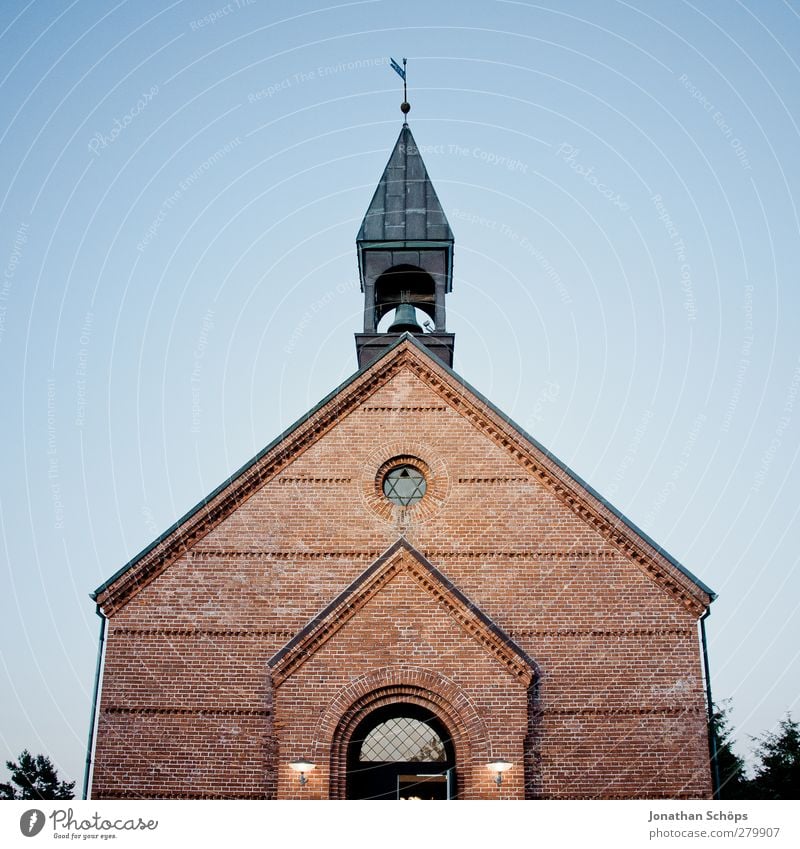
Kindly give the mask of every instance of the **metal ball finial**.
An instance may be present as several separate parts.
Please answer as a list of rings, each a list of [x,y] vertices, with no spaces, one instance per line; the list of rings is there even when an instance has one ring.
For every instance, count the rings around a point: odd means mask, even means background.
[[[408,101],[407,90],[407,60],[405,56],[402,61],[402,68],[392,57],[390,60],[391,68],[400,76],[403,81],[403,101],[400,107],[401,111],[405,117],[410,112],[411,106]],[[406,126],[405,119],[404,121],[404,126]]]

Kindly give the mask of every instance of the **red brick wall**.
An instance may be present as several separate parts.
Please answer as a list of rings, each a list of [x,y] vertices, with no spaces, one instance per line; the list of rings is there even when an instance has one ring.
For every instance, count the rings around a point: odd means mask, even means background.
[[[559,797],[703,797],[710,793],[696,618],[536,479],[502,447],[479,430],[410,371],[401,371],[336,425],[110,618],[92,795],[268,796],[295,792],[284,763],[315,742],[314,727],[343,686],[374,669],[407,662],[450,679],[485,723],[487,739],[518,765],[506,777],[508,793]],[[516,682],[473,640],[405,580],[396,579],[275,693],[274,705],[267,660],[402,534],[536,661],[542,675],[531,707]],[[429,496],[402,517],[375,494],[375,475],[382,462],[403,451],[419,457],[429,466]],[[478,797],[496,790],[478,764],[462,764],[465,794]],[[305,795],[325,796],[328,769],[323,754]],[[521,746],[526,734],[531,738],[523,769]]]
[[[456,726],[450,729],[456,740],[459,786],[464,796],[472,799],[496,790],[485,765],[491,756],[503,756],[522,764],[524,739],[527,732],[527,701],[525,688],[503,668],[500,663],[462,629],[406,572],[397,575],[292,676],[279,686],[275,698],[275,716],[279,742],[279,793],[282,798],[327,798],[330,776],[329,751],[336,729],[322,729],[320,712],[355,680],[376,670],[396,669],[399,688],[424,684],[458,713],[458,706],[451,704],[459,699],[469,703],[468,713],[462,706],[459,726],[466,726],[474,712],[481,718],[482,727],[473,740],[460,739]],[[312,751],[319,765],[303,792],[285,764]],[[523,769],[508,774],[507,793],[523,798]],[[418,678],[418,671],[436,670],[436,682]]]

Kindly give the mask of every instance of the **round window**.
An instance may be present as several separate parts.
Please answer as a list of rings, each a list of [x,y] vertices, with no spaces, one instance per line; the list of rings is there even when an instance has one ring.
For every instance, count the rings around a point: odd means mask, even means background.
[[[383,493],[389,500],[398,505],[406,507],[414,504],[421,500],[426,490],[426,481],[421,471],[413,466],[409,465],[401,465],[393,468],[386,474],[383,480]]]

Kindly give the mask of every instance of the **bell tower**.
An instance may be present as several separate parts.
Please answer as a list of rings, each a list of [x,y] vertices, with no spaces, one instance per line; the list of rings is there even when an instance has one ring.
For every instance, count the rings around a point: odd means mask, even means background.
[[[445,297],[452,289],[453,255],[454,238],[408,124],[404,124],[359,230],[357,244],[361,290],[364,294],[364,331],[355,335],[359,369],[369,364],[405,332],[409,332],[450,368],[453,363],[454,334],[446,332]],[[392,312],[391,324],[379,331],[381,320]]]

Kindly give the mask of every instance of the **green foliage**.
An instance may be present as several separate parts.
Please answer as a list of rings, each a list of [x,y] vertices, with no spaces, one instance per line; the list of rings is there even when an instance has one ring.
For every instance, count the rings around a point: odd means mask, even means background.
[[[728,715],[731,709],[730,700],[726,700],[722,706],[715,706],[712,718],[712,731],[716,736],[716,743],[717,763],[719,772],[720,794],[720,799],[741,799],[750,798],[750,783],[746,777],[744,760],[736,754],[732,748],[733,730],[730,726]]]
[[[59,781],[56,771],[49,758],[43,755],[33,756],[25,749],[19,757],[19,764],[8,760],[5,765],[11,772],[11,783],[6,784],[0,783],[0,799],[13,800],[66,800],[74,798],[73,789],[76,782]]]
[[[793,800],[800,799],[800,723],[792,719],[790,714],[781,722],[775,732],[768,732],[756,739],[758,746],[755,753],[757,761],[753,778],[747,778],[744,761],[732,749],[733,732],[728,717],[731,708],[729,699],[720,707],[715,707],[712,720],[712,729],[717,739],[717,761],[720,777],[720,798],[725,799],[776,799]]]
[[[780,799],[795,800],[800,799],[800,724],[787,714],[787,718],[780,722],[777,732],[767,732],[759,738],[760,744],[756,752],[760,762],[752,783],[753,797],[763,799]]]

